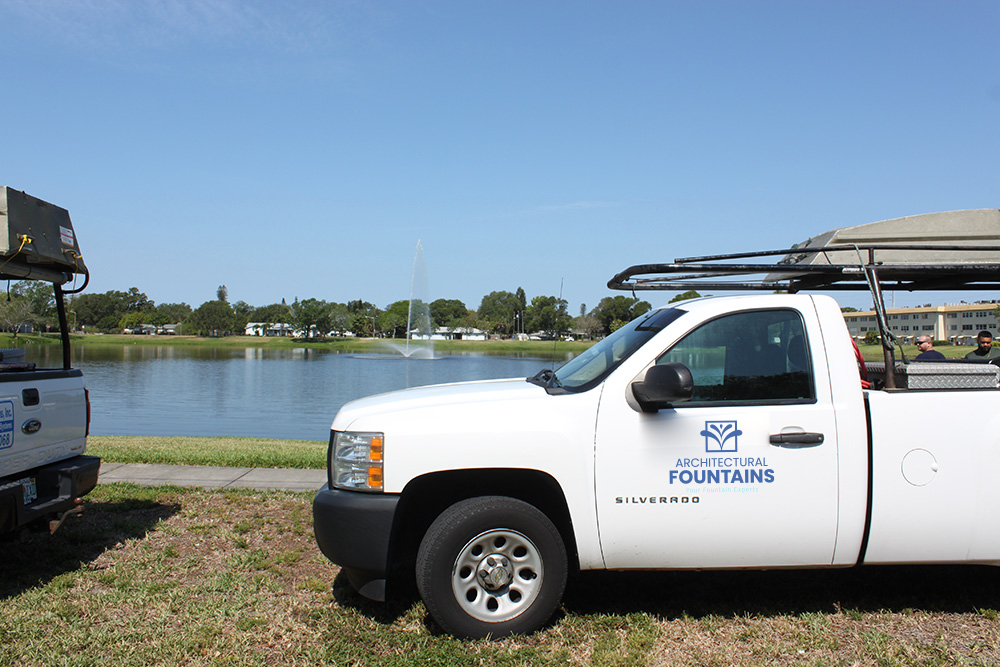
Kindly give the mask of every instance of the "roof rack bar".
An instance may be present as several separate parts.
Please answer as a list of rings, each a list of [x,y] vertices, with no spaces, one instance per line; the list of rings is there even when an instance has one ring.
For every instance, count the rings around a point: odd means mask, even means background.
[[[885,244],[841,244],[813,247],[799,247],[786,249],[758,251],[680,258],[674,260],[675,264],[712,261],[781,255],[817,254],[827,252],[868,250],[871,258],[871,253],[877,250],[951,251],[989,251],[1000,252],[1000,246],[941,245]]]

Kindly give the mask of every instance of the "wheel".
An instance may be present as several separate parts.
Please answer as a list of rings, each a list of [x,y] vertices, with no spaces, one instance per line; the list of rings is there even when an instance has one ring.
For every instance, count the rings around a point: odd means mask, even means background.
[[[547,622],[562,598],[568,570],[566,551],[558,530],[544,514],[528,503],[502,496],[484,496],[458,502],[443,512],[428,529],[419,546],[416,563],[417,587],[431,616],[447,632],[463,638],[498,637],[533,632]]]

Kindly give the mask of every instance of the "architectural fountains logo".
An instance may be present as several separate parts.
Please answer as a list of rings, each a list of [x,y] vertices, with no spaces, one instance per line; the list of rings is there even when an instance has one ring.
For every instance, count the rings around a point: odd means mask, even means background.
[[[738,447],[737,438],[743,433],[738,429],[736,420],[730,421],[705,421],[705,429],[699,433],[705,437],[705,446],[706,452],[738,452]]]

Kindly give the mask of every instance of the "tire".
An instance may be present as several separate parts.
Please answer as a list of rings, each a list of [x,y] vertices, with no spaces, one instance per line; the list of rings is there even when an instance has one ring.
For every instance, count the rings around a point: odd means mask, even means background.
[[[531,504],[503,496],[484,496],[458,502],[442,512],[425,533],[418,550],[416,564],[417,587],[430,615],[446,631],[460,638],[502,637],[534,632],[549,620],[562,598],[568,570],[566,551],[560,533],[548,518]]]

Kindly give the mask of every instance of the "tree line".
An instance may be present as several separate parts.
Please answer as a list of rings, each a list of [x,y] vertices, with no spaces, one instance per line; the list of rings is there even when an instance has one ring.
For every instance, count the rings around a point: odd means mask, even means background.
[[[632,319],[650,310],[650,303],[627,296],[604,297],[590,312],[581,304],[578,317],[569,315],[567,301],[554,296],[535,296],[529,301],[521,287],[513,291],[494,291],[483,297],[477,309],[470,309],[459,299],[440,299],[430,302],[400,300],[381,308],[367,301],[357,300],[340,303],[313,298],[256,306],[240,301],[230,303],[226,286],[220,285],[214,299],[194,308],[186,303],[156,303],[136,287],[99,293],[67,296],[67,316],[72,329],[90,332],[116,333],[148,326],[177,325],[177,333],[205,336],[224,336],[244,333],[248,323],[260,323],[265,329],[281,325],[307,336],[348,335],[367,337],[406,338],[408,325],[423,333],[443,327],[475,329],[503,337],[525,334],[552,338],[572,333],[594,338],[607,335]],[[41,330],[58,326],[52,285],[33,281],[21,281],[10,285],[6,299],[0,298],[0,329],[16,332],[29,323]],[[691,292],[676,296],[675,301],[697,295]]]

